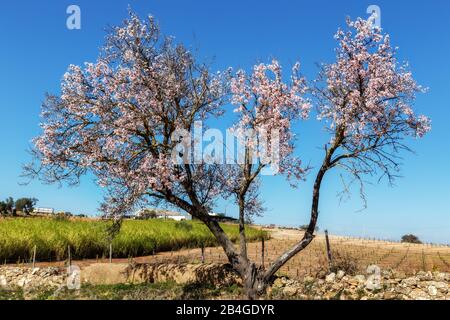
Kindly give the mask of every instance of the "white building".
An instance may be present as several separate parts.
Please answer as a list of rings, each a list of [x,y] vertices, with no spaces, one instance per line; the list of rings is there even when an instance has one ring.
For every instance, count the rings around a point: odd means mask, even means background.
[[[34,214],[54,214],[54,209],[52,208],[34,208],[33,211]]]
[[[177,221],[187,220],[187,217],[184,215],[177,212],[173,212],[168,211],[160,213],[157,216],[157,218],[162,219],[169,219]]]
[[[177,212],[166,210],[150,208],[139,209],[135,214],[135,217],[139,219],[140,218],[146,218],[169,219],[177,221],[187,220],[188,216]],[[153,212],[154,216],[152,218],[152,214]]]

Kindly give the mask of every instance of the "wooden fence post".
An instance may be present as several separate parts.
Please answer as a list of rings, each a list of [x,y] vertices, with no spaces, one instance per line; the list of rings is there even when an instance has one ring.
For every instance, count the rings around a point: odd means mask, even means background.
[[[68,245],[68,265],[70,268],[71,264],[71,252],[70,245]]]
[[[330,245],[329,241],[328,232],[326,229],[325,231],[326,245],[327,255],[329,267],[330,270],[332,266],[332,258]]]
[[[204,264],[205,262],[205,250],[204,245],[202,242],[201,249],[201,263]]]
[[[265,245],[264,238],[262,238],[261,247],[261,264],[264,270],[265,266],[265,261],[264,263],[265,255]]]
[[[34,270],[35,266],[36,254],[36,245],[34,246],[33,255],[32,267]]]

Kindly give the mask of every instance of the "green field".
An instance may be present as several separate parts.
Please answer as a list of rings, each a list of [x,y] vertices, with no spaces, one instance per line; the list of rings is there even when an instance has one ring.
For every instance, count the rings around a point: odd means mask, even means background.
[[[12,263],[21,260],[29,260],[32,255],[34,246],[36,246],[36,261],[46,261],[63,260],[67,258],[68,245],[73,259],[94,258],[108,256],[109,246],[107,230],[111,223],[106,221],[92,220],[62,220],[47,218],[8,218],[0,220],[0,264],[5,261]],[[155,252],[168,251],[184,248],[190,248],[217,245],[211,232],[202,223],[193,221],[182,222],[155,219],[146,221],[134,220],[125,220],[119,233],[112,242],[114,258],[124,258],[150,255]],[[247,228],[247,236],[250,241],[268,237],[268,234],[263,231],[252,228]],[[221,225],[234,242],[238,240],[238,225],[226,224]]]

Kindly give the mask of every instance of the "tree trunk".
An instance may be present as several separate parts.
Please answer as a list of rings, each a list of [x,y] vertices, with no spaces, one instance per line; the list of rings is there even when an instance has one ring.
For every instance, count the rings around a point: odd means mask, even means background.
[[[294,256],[308,246],[314,238],[314,234],[317,222],[321,183],[325,174],[332,166],[330,166],[332,156],[338,145],[335,143],[330,150],[327,150],[325,158],[315,180],[313,191],[310,222],[306,231],[302,239],[294,246],[279,257],[266,271],[261,267],[257,268],[253,262],[250,262],[247,256],[245,232],[244,209],[244,198],[240,197],[239,202],[240,211],[239,216],[240,246],[240,253],[238,253],[232,242],[221,227],[218,222],[210,217],[206,209],[199,205],[194,193],[189,188],[187,191],[195,205],[193,206],[173,197],[169,198],[169,200],[180,202],[192,215],[200,220],[208,227],[224,250],[233,269],[238,273],[242,280],[244,292],[248,298],[252,300],[265,293],[266,289],[272,282],[277,271]]]
[[[245,272],[242,276],[243,285],[243,289],[245,294],[249,300],[254,300],[263,294],[264,294],[270,282],[264,279],[264,271],[262,267],[257,268],[254,262],[248,262],[245,267]]]
[[[306,231],[301,241],[296,244],[277,259],[269,268],[265,274],[263,281],[270,282],[273,277],[278,270],[293,257],[298,253],[308,246],[314,238],[314,233],[316,226],[318,215],[318,209],[320,194],[320,188],[322,180],[325,174],[329,167],[324,163],[318,173],[315,182],[313,192],[313,199],[312,203],[311,212],[310,222]]]
[[[249,289],[249,294],[253,294],[251,289],[252,285],[250,284],[256,282],[251,280],[253,277],[252,272],[248,273],[249,267],[249,263],[248,259],[243,259],[236,249],[233,243],[223,230],[218,222],[209,215],[207,209],[200,205],[191,189],[188,189],[191,199],[196,205],[192,205],[168,192],[167,192],[165,196],[167,200],[188,212],[194,217],[198,219],[204,223],[212,233],[221,247],[222,247],[227,257],[229,262],[233,268],[238,274]]]
[[[328,152],[327,156],[323,164],[316,177],[313,192],[313,198],[311,210],[311,216],[309,225],[301,241],[278,258],[266,271],[261,267],[258,268],[253,262],[250,262],[246,256],[242,256],[242,252],[246,253],[241,244],[241,254],[238,254],[233,244],[218,223],[218,222],[210,218],[208,214],[201,208],[197,208],[196,216],[208,227],[224,250],[232,267],[239,275],[243,282],[243,290],[248,299],[253,300],[264,294],[268,286],[272,283],[275,273],[288,261],[294,256],[308,246],[313,239],[317,221],[321,182],[326,172],[329,168],[329,160],[331,156]],[[244,226],[241,222],[239,226],[241,231]],[[240,233],[244,235],[244,245],[245,243],[245,233]]]
[[[313,189],[310,221],[308,227],[302,239],[295,245],[283,254],[266,270],[262,267],[258,267],[248,259],[246,247],[243,198],[239,199],[240,214],[239,218],[240,244],[240,254],[238,254],[233,244],[218,223],[218,222],[210,218],[206,211],[198,207],[199,213],[198,218],[207,225],[225,251],[231,265],[238,273],[242,279],[244,292],[248,299],[253,300],[264,294],[268,286],[273,282],[275,273],[293,257],[308,246],[314,238],[314,234],[316,227],[319,211],[320,190],[322,181],[327,171],[332,168],[335,164],[332,160],[333,155],[343,139],[339,135],[330,149],[326,151],[325,158],[320,169],[317,174]]]
[[[331,249],[329,240],[328,231],[329,230],[325,230],[326,248],[327,252],[327,256],[329,267],[330,272],[332,269],[333,264],[332,259]]]
[[[219,244],[223,249],[230,263],[233,267],[240,275],[242,274],[241,265],[241,261],[240,257],[237,253],[233,243],[226,234],[217,221],[213,219],[207,214],[201,213],[198,217],[208,228],[213,234],[217,240]]]
[[[232,267],[238,274],[242,280],[243,290],[247,298],[251,300],[257,299],[260,295],[264,294],[269,284],[271,279],[266,279],[264,269],[261,267],[257,267],[254,262],[249,261],[247,256],[244,257],[236,251],[236,249],[234,245],[220,226],[217,221],[204,214],[199,214],[198,216],[201,221],[206,224],[224,250]]]
[[[326,151],[325,157],[321,167],[316,177],[313,189],[311,212],[310,221],[307,229],[301,241],[299,242],[283,254],[269,267],[264,276],[264,281],[269,283],[278,270],[293,257],[308,246],[314,238],[314,234],[317,222],[319,210],[318,211],[320,196],[320,190],[322,181],[326,173],[333,165],[331,160],[334,153],[342,141],[342,135],[336,137],[335,142],[330,149]]]

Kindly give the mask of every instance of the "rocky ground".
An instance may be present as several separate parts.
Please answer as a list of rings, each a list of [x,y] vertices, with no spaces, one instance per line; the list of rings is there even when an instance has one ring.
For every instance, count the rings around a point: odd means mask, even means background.
[[[201,299],[205,298],[228,299],[243,299],[241,291],[234,275],[229,268],[223,265],[212,264],[210,265],[142,265],[126,266],[120,271],[121,277],[116,276],[113,282],[99,282],[98,274],[102,274],[99,266],[89,275],[94,280],[90,282],[86,274],[82,280],[81,288],[69,290],[74,284],[72,278],[67,276],[67,270],[63,268],[36,268],[0,267],[0,299],[147,299]],[[378,266],[370,266],[366,275],[348,275],[341,271],[329,274],[323,279],[307,277],[301,280],[295,280],[284,277],[277,278],[267,294],[266,299],[330,299],[353,300],[387,299],[416,300],[450,300],[450,273],[432,272],[419,272],[412,276],[407,276],[403,273],[389,270],[378,272]],[[103,264],[104,269],[108,269],[108,264]],[[120,283],[125,281],[130,285],[124,285]]]
[[[349,276],[342,271],[329,274],[323,279],[315,279],[307,276],[303,281],[292,280],[282,277],[276,279],[268,294],[271,298],[304,299],[314,299],[318,300],[325,299],[353,300],[450,300],[450,273],[445,273],[419,272],[413,276],[406,277],[403,273],[399,273],[394,271],[383,271],[378,277],[372,274],[368,276],[362,275]]]

